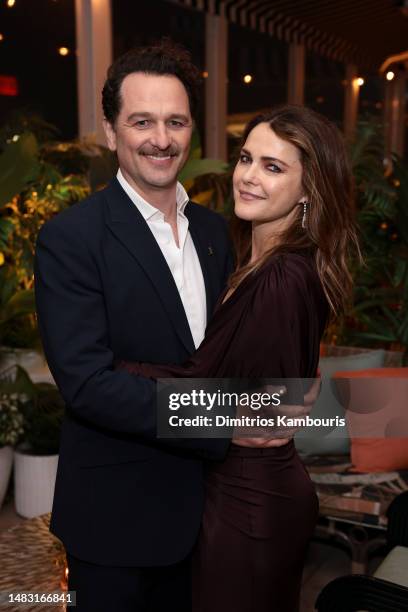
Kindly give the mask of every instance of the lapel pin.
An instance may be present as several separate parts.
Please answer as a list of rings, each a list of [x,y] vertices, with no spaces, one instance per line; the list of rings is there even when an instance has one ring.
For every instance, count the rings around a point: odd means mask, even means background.
[[[214,252],[211,246],[208,246],[208,253],[211,257],[214,253]]]

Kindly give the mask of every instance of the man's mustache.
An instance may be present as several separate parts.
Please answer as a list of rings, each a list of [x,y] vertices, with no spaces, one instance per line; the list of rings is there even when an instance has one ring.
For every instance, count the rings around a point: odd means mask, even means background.
[[[177,156],[179,153],[179,148],[173,145],[165,149],[160,149],[156,147],[147,147],[143,148],[138,152],[142,155],[150,155],[160,157]]]

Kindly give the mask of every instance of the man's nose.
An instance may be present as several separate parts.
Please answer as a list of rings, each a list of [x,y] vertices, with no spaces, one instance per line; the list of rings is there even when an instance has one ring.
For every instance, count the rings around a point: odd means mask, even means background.
[[[171,143],[171,139],[166,124],[162,123],[157,123],[154,130],[151,135],[151,143],[156,147],[162,150],[167,149]]]

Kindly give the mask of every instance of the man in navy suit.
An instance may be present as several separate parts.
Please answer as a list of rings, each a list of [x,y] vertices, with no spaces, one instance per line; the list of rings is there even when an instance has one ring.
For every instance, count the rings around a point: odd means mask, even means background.
[[[202,341],[206,324],[231,269],[231,256],[224,219],[190,201],[177,176],[188,156],[197,99],[197,71],[184,50],[165,42],[155,47],[134,49],[116,60],[109,70],[103,93],[105,128],[109,148],[117,153],[120,170],[108,186],[44,225],[38,237],[35,274],[38,321],[49,366],[66,403],[51,528],[66,546],[69,568],[69,588],[77,593],[77,610],[92,612],[188,612],[190,608],[190,555],[199,530],[203,501],[202,458],[222,459],[228,448],[228,440],[182,440],[170,442],[156,438],[155,382],[113,368],[115,360],[182,364]]]

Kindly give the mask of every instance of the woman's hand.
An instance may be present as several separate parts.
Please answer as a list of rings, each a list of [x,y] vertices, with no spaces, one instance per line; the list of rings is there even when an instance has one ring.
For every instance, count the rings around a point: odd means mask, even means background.
[[[243,447],[260,448],[266,448],[279,447],[284,445],[288,443],[292,438],[271,439],[266,439],[258,437],[256,438],[236,438],[232,437],[232,444]]]
[[[288,443],[302,427],[286,427],[271,426],[260,430],[255,428],[246,428],[239,427],[235,429],[232,439],[233,444],[244,447],[263,448],[269,448],[282,446]],[[293,418],[304,417],[310,413],[319,395],[321,387],[321,378],[319,370],[317,377],[308,391],[304,396],[304,405],[287,405],[281,404],[272,411],[269,407],[266,415],[263,413],[258,416],[270,417],[279,415]],[[286,393],[286,389],[281,387],[274,387],[269,385],[262,390],[270,395],[277,393],[282,396]],[[249,416],[247,407],[238,407],[237,416]],[[250,416],[254,416],[253,411]],[[256,436],[250,434],[257,433]]]

